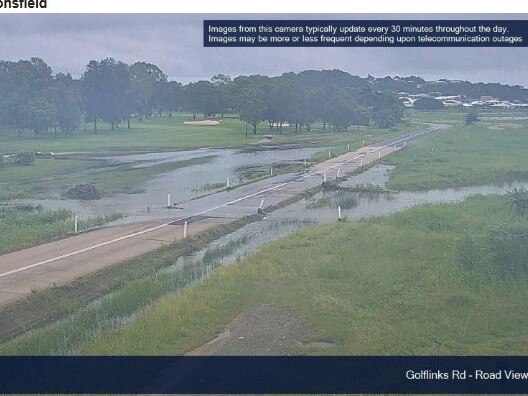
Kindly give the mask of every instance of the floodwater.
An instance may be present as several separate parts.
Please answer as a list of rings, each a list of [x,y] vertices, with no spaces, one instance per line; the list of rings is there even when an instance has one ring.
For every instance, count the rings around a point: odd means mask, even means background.
[[[167,282],[162,289],[157,284],[146,282],[144,288],[156,287],[156,291],[145,295],[157,295],[154,299],[140,304],[130,312],[124,312],[122,317],[109,316],[104,321],[99,320],[105,315],[97,316],[97,306],[112,297],[112,293],[97,300],[84,309],[85,314],[97,317],[98,322],[92,338],[104,333],[135,321],[148,305],[160,298],[177,292],[206,278],[219,267],[229,265],[254,253],[261,247],[273,241],[283,238],[311,225],[337,222],[336,200],[341,199],[338,194],[342,191],[322,192],[276,211],[260,221],[251,223],[228,235],[224,236],[213,242],[206,248],[191,255],[178,258],[170,267],[162,269],[154,275],[164,279],[170,279],[173,272],[189,266],[197,270],[198,275],[184,284],[177,282]],[[528,187],[528,182],[523,183],[514,183],[503,186],[487,186],[432,190],[424,192],[374,193],[367,194],[348,192],[353,198],[354,204],[343,210],[342,215],[350,220],[390,214],[424,203],[456,202],[476,194],[501,194],[514,187]],[[359,175],[351,177],[341,183],[343,187],[368,184],[383,186],[388,180],[393,167],[378,165]],[[75,352],[74,345],[69,345],[67,337],[62,337],[60,342],[64,342],[64,350],[58,353],[69,354]],[[68,329],[69,317],[59,321],[57,329]],[[234,248],[224,250],[225,254],[210,253],[230,246]],[[326,204],[318,206],[312,203],[318,200]],[[70,321],[76,323],[75,318]]]
[[[171,203],[176,204],[216,191],[204,189],[205,184],[226,183],[229,177],[231,187],[242,182],[241,171],[248,168],[260,167],[265,170],[283,164],[301,164],[315,154],[328,149],[324,147],[312,148],[260,148],[254,150],[224,149],[204,149],[175,152],[150,153],[119,156],[98,156],[92,158],[111,164],[127,164],[134,168],[145,167],[197,158],[212,157],[212,159],[203,163],[177,169],[156,176],[143,185],[135,187],[133,192],[117,194],[92,201],[83,201],[68,199],[26,199],[16,200],[15,203],[40,204],[47,208],[53,209],[68,208],[81,217],[90,217],[117,212],[127,215],[120,223],[127,223],[167,218],[167,195],[171,194]]]
[[[528,120],[528,116],[479,116],[479,119],[483,121],[499,121],[504,120],[519,121]]]
[[[222,265],[227,265],[256,252],[258,248],[266,244],[292,234],[310,225],[336,222],[338,218],[338,210],[334,199],[338,192],[331,191],[318,193],[312,197],[304,199],[287,207],[274,211],[265,219],[248,225],[210,244],[208,248],[196,253],[190,257],[182,258],[175,264],[175,268],[181,267],[184,262],[195,261],[199,262],[202,258],[207,249],[223,246],[231,241],[243,239],[245,242],[239,246],[228,256],[221,258]],[[387,215],[405,210],[413,206],[428,203],[447,203],[461,201],[475,194],[490,195],[504,194],[508,190],[517,187],[528,188],[528,182],[517,182],[506,184],[502,186],[481,186],[458,188],[438,189],[421,192],[358,193],[350,193],[356,200],[354,207],[342,210],[342,216],[350,220]],[[369,184],[384,187],[394,166],[378,165],[360,174],[349,178],[340,184],[344,187],[350,187]],[[327,198],[328,205],[313,208],[312,202]]]

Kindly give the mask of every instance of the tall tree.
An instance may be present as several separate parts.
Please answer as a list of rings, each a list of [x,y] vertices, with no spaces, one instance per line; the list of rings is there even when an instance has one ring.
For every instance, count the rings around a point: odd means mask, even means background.
[[[112,131],[118,123],[129,116],[130,110],[130,103],[127,94],[129,92],[130,82],[129,68],[124,62],[117,61],[112,58],[107,58],[100,61],[91,61],[82,77],[84,100],[87,114],[92,120],[94,124],[94,133],[97,129],[97,117],[111,124]]]
[[[130,66],[129,70],[130,74],[130,87],[131,95],[135,98],[136,104],[136,111],[141,115],[148,117],[152,115],[154,108],[160,107],[161,93],[167,81],[167,77],[159,67],[150,63],[138,62]]]

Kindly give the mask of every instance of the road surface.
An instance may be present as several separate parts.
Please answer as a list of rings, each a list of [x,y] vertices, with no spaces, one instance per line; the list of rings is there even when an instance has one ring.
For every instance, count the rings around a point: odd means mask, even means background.
[[[310,168],[303,174],[293,173],[275,176],[228,191],[219,192],[179,204],[180,210],[171,210],[173,216],[164,221],[129,224],[104,228],[0,256],[0,306],[25,296],[33,291],[67,283],[81,276],[107,266],[148,252],[175,241],[183,239],[185,220],[188,224],[187,235],[193,235],[220,224],[224,224],[256,213],[259,206],[263,203],[264,208],[278,204],[308,189],[319,185],[326,179],[330,180],[337,177],[338,172],[343,176],[404,147],[410,141],[442,129],[443,125],[432,124],[426,129],[374,145],[366,146],[318,164]]]

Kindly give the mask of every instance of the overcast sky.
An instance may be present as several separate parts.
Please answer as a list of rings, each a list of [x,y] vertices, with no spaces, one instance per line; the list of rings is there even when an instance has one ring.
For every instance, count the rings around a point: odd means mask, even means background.
[[[10,60],[26,59],[36,56],[43,58],[56,72],[70,72],[76,77],[82,74],[86,65],[90,60],[111,57],[130,63],[140,60],[157,64],[170,78],[185,82],[202,78],[209,78],[219,73],[235,76],[242,74],[256,74],[279,75],[285,72],[309,69],[340,69],[356,75],[393,76],[417,75],[433,80],[441,78],[528,85],[528,75],[526,68],[528,57],[528,48],[294,48],[233,48],[227,49],[203,48],[202,19],[232,19],[245,18],[256,19],[277,18],[277,16],[253,15],[137,14],[2,14],[0,18],[0,58]],[[399,15],[341,15],[335,16],[325,15],[325,18],[348,19],[406,19]],[[284,19],[303,18],[316,19],[320,16],[282,15]]]

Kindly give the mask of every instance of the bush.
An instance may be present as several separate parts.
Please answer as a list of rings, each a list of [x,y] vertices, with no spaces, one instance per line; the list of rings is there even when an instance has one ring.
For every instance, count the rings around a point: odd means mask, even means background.
[[[97,188],[97,187],[91,184],[80,184],[70,189],[62,195],[70,199],[87,200],[95,200],[101,198],[102,194]]]
[[[34,164],[35,162],[35,155],[33,152],[29,151],[23,151],[16,154],[14,163],[17,165],[26,166],[30,166]]]
[[[457,260],[462,270],[471,272],[474,271],[482,273],[497,274],[513,276],[524,275],[528,275],[528,224],[524,223],[516,223],[512,224],[505,224],[492,227],[484,232],[484,236],[464,236],[457,245]]]
[[[514,275],[524,273],[528,273],[528,224],[521,223],[504,225],[493,227],[489,233],[488,240],[490,252],[490,256],[495,267],[501,270]]]
[[[4,165],[4,157],[2,153],[0,153],[0,167],[1,169]]]

